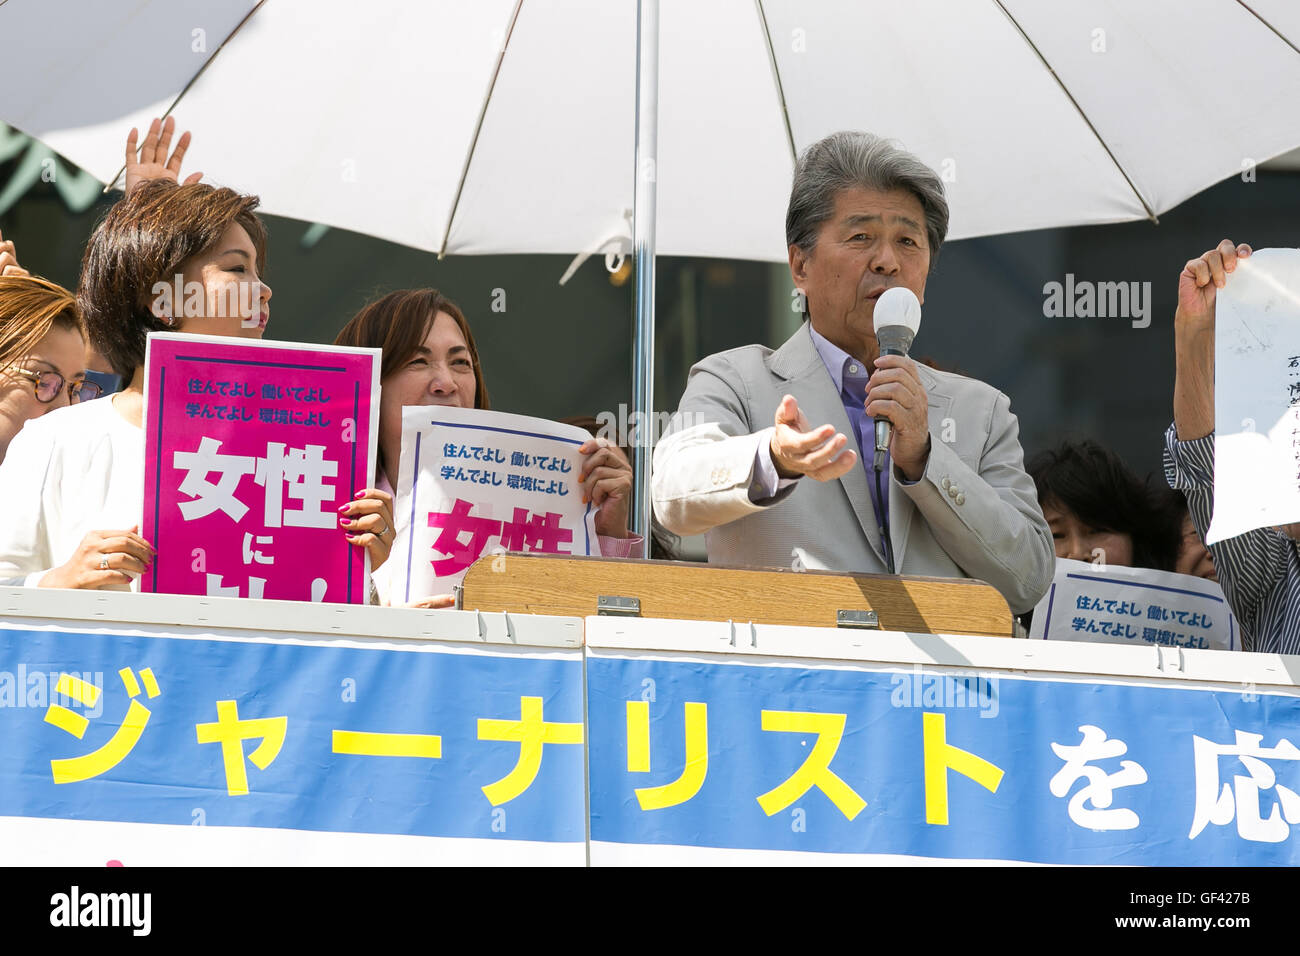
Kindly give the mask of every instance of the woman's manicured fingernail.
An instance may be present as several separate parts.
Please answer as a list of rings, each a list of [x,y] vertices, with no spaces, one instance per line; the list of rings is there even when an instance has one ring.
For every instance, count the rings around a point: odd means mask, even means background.
[[[341,506],[337,509],[340,514],[345,514],[350,509],[351,505],[350,503]]]
[[[366,491],[363,490],[356,493],[355,498],[357,500],[364,499],[366,496]]]

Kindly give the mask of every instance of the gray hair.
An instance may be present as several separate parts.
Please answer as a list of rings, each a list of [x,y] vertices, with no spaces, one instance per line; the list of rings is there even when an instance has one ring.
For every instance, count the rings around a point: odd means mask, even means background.
[[[916,196],[923,209],[932,266],[947,233],[949,210],[940,178],[932,169],[897,144],[870,133],[840,130],[805,148],[796,163],[786,220],[787,245],[795,245],[808,254],[813,250],[821,227],[832,215],[837,195],[841,190],[857,187],[878,191],[905,190]]]

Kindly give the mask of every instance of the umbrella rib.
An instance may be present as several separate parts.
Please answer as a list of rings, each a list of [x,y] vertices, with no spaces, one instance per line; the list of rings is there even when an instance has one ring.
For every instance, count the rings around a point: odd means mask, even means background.
[[[464,186],[485,118],[486,113],[493,91],[501,70],[503,62],[523,1],[517,0],[490,80],[486,90],[469,148],[467,152],[452,204],[442,242],[438,254],[439,261],[445,258],[450,233],[459,204]]]
[[[1006,8],[1002,0],[993,0],[1016,29],[1057,83],[1062,92],[1069,100],[1124,179],[1147,213],[1147,217],[1155,224],[1159,222],[1156,214],[1133,182],[1129,175],[1098,131],[1086,113],[1030,37]]]
[[[1267,20],[1247,3],[1246,0],[1236,0],[1241,6],[1275,34],[1295,52],[1300,53],[1300,49]]]
[[[177,104],[216,58],[228,42],[232,39],[263,5],[267,0],[259,0],[256,4],[223,40],[219,46],[213,52],[179,92],[162,115],[164,119],[170,114]],[[107,194],[125,171],[124,164],[104,187],[102,193]]]
[[[788,144],[790,149],[792,162],[797,161],[797,152],[794,141],[787,103],[771,37],[770,30],[763,6],[762,0],[754,0],[763,31],[770,64],[775,82]]]

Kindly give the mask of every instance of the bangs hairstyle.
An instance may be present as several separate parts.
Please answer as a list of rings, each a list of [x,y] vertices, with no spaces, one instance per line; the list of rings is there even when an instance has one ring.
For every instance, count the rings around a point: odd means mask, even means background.
[[[255,212],[259,198],[201,183],[181,185],[166,179],[142,183],[132,194],[115,204],[94,232],[85,250],[77,297],[91,344],[127,382],[144,362],[146,339],[149,332],[170,330],[152,313],[156,283],[173,284],[185,261],[213,247],[232,223],[242,226],[255,247],[258,276],[264,276],[267,234]]]
[[[49,280],[33,276],[0,277],[0,369],[7,369],[26,359],[45,336],[55,327],[75,331],[85,340],[85,334],[74,294]]]
[[[822,225],[831,219],[838,195],[844,190],[858,188],[883,192],[903,189],[915,196],[923,210],[932,272],[949,226],[949,209],[941,178],[920,160],[897,144],[870,133],[854,131],[840,131],[829,135],[806,148],[796,162],[786,218],[786,242],[808,254],[813,252]]]
[[[476,381],[474,403],[476,409],[491,409],[475,340],[462,310],[434,288],[395,291],[363,307],[337,334],[334,345],[382,349],[381,382],[407,364],[424,344],[438,312],[444,312],[453,318],[466,341]]]
[[[1027,469],[1036,486],[1040,506],[1054,504],[1070,512],[1084,524],[1096,530],[1129,535],[1133,541],[1133,566],[1172,571],[1176,562],[1181,532],[1181,514],[1175,525],[1161,488],[1138,478],[1114,453],[1090,440],[1074,443],[1064,443],[1052,450],[1041,452],[1030,461]]]

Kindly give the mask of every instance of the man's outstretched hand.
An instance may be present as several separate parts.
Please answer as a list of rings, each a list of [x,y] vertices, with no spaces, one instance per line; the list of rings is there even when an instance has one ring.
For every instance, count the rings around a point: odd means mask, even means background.
[[[833,481],[847,473],[857,461],[857,453],[853,449],[845,450],[848,440],[844,434],[836,432],[832,425],[827,424],[814,429],[800,410],[794,396],[785,395],[775,413],[775,430],[769,445],[770,455],[779,475],[784,478],[794,478],[805,474],[819,481]]]

